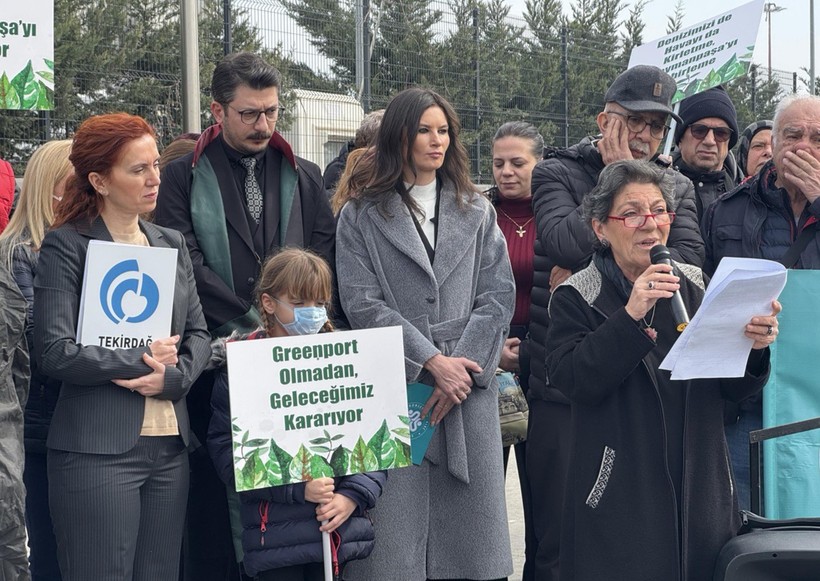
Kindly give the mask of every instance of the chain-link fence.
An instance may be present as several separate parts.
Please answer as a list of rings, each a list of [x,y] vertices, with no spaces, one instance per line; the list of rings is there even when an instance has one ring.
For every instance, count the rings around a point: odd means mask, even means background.
[[[589,2],[590,6],[610,6],[614,12],[577,10],[563,18],[545,2],[531,2],[522,16],[513,16],[504,0],[267,0],[200,0],[199,27],[202,123],[210,124],[208,88],[213,67],[226,49],[260,51],[284,72],[283,99],[290,110],[280,126],[300,154],[323,167],[350,138],[364,113],[384,106],[392,95],[411,84],[425,85],[442,93],[458,111],[476,182],[490,180],[490,142],[497,127],[509,120],[527,120],[538,127],[549,144],[568,145],[596,131],[595,119],[608,84],[625,68],[632,45],[640,39],[641,27],[622,18],[613,2]],[[88,115],[121,110],[142,115],[156,127],[162,146],[183,131],[181,109],[181,56],[178,0],[55,0],[55,110],[46,113],[0,111],[0,156],[12,161],[19,176],[32,150],[44,140],[67,137]],[[801,87],[795,72],[759,70],[733,83],[729,90],[737,103],[740,124],[769,115],[778,97]]]

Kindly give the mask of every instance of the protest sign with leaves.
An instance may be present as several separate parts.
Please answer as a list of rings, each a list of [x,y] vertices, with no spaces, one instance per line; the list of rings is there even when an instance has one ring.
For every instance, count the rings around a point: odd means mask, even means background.
[[[232,424],[234,470],[237,491],[306,481],[315,478],[405,467],[411,464],[410,437],[401,327],[385,328],[296,337],[264,339],[229,343],[227,348]]]
[[[54,108],[53,4],[52,0],[32,0],[25,3],[8,3],[0,13],[0,109],[25,110],[50,110]]]

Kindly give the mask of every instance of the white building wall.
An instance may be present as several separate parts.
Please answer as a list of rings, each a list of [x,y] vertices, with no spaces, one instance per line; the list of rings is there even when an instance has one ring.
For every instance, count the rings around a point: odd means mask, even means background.
[[[296,101],[287,104],[287,113],[291,120],[291,128],[281,133],[291,145],[296,154],[315,163],[323,170],[330,161],[338,155],[341,146],[354,137],[364,115],[361,105],[355,98],[345,95],[303,90],[298,89],[293,91]]]

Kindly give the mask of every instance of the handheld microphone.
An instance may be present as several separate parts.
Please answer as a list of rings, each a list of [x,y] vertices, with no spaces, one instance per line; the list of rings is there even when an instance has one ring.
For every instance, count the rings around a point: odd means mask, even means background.
[[[689,318],[679,290],[676,290],[670,300],[677,331],[681,332],[685,329],[689,322]],[[664,264],[672,266],[671,254],[667,248],[661,244],[653,246],[650,250],[650,258],[652,264]]]

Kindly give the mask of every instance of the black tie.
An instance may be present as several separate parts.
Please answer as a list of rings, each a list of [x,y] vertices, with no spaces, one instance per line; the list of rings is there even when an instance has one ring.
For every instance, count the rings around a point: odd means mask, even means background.
[[[258,223],[262,212],[263,199],[260,187],[255,174],[255,168],[257,161],[255,157],[245,157],[240,159],[240,162],[244,167],[246,171],[245,186],[245,192],[248,209],[254,220]]]

